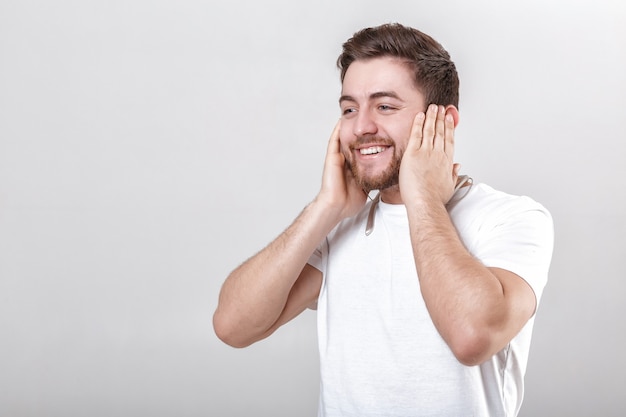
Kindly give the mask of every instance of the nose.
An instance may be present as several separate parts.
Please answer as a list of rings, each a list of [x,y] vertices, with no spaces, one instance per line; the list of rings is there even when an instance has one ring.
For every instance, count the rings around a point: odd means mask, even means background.
[[[366,135],[372,135],[377,133],[377,126],[369,111],[365,109],[361,109],[357,114],[355,122],[353,126],[353,132],[355,136],[360,137]]]

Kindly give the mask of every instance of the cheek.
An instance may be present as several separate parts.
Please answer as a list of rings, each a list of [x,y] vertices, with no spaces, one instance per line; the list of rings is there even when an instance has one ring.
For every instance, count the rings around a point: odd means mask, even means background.
[[[349,147],[342,144],[340,150],[344,157],[346,162],[350,165],[352,164],[353,157],[352,153],[349,148]]]
[[[339,135],[340,147],[341,151],[345,154],[349,153],[350,146],[353,142],[353,135],[350,134],[348,129],[342,126],[340,129]]]
[[[411,128],[410,125],[408,129],[398,129],[394,132],[393,137],[397,147],[403,150],[406,149],[410,136],[411,132]]]
[[[343,143],[348,143],[349,139],[350,141],[352,137],[353,136],[351,133],[351,128],[348,127],[349,123],[344,120],[342,120],[339,133],[340,141]]]

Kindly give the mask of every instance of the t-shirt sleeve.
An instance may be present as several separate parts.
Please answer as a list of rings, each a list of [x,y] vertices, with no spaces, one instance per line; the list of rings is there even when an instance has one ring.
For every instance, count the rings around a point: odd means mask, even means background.
[[[324,265],[324,258],[323,253],[326,241],[319,245],[311,255],[307,263],[317,269],[323,273],[325,269],[323,265]],[[317,300],[313,305],[308,307],[313,310],[317,310]]]
[[[324,271],[323,264],[323,247],[324,243],[321,243],[315,250],[312,254],[307,262],[310,265],[322,272]]]
[[[548,278],[548,271],[552,256],[554,236],[553,221],[549,211],[537,203],[531,202],[513,210],[508,210],[496,219],[491,228],[481,239],[481,243],[474,255],[482,261],[485,266],[501,268],[512,272],[523,278],[531,287],[535,293],[538,304]]]

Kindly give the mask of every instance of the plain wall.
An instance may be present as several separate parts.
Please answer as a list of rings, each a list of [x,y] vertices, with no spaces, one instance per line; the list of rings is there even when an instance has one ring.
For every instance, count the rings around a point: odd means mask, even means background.
[[[279,234],[317,193],[328,136],[338,116],[339,81],[335,63],[342,42],[362,27],[398,21],[430,33],[449,50],[461,74],[461,121],[457,133],[457,159],[463,172],[504,191],[531,196],[549,208],[555,220],[556,242],[549,282],[538,312],[521,416],[621,416],[626,408],[625,330],[626,156],[626,14],[622,1],[360,1],[147,1],[0,1],[0,416],[315,416],[319,384],[314,312],[308,311],[264,341],[242,351],[225,346],[213,334],[211,319],[221,284],[231,270]]]

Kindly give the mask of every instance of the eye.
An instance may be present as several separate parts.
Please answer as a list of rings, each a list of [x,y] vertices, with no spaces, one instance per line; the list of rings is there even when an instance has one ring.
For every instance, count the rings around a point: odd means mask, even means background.
[[[348,107],[342,110],[342,115],[347,116],[351,114],[356,112],[356,109],[353,107]]]
[[[394,110],[395,108],[389,105],[385,104],[382,104],[378,106],[378,109],[385,112],[388,111]]]

